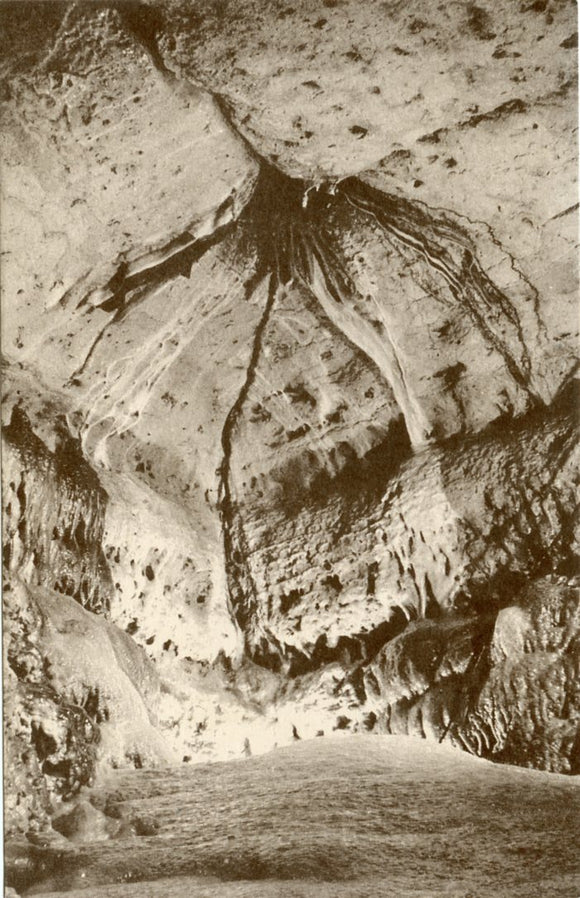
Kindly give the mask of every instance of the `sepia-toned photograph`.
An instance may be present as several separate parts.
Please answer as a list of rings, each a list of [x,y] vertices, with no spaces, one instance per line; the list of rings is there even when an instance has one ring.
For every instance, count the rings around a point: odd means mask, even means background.
[[[2,508],[3,896],[14,898],[580,898],[580,648],[578,176],[578,10],[568,0],[0,0],[0,212]]]

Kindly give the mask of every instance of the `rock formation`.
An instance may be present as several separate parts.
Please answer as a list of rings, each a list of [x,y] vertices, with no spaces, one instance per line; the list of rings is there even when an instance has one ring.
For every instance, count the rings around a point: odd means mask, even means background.
[[[244,755],[299,738],[355,731],[419,735],[498,761],[567,773],[580,773],[580,608],[575,574],[577,290],[575,5],[565,0],[479,5],[458,1],[436,9],[421,1],[359,4],[356,0],[73,3],[2,3],[3,58],[3,540],[6,718],[8,829],[43,829],[48,815],[107,767]]]

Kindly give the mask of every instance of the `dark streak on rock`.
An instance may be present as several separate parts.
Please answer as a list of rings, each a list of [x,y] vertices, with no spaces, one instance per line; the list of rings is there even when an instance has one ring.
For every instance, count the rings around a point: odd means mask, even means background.
[[[527,111],[528,107],[524,101],[518,98],[514,98],[501,104],[488,112],[473,115],[468,119],[460,123],[459,128],[472,128],[484,122],[496,121],[513,114],[520,114]]]
[[[172,252],[169,257],[132,273],[127,262],[122,262],[116,272],[106,286],[113,294],[96,307],[105,312],[113,314],[98,333],[81,364],[72,374],[69,382],[73,383],[83,374],[101,341],[108,330],[121,322],[131,310],[141,303],[154,290],[163,284],[180,277],[190,278],[193,267],[205,253],[219,243],[231,228],[231,223],[220,226],[209,236],[196,240],[187,232],[172,241],[165,250]],[[78,304],[81,308],[88,303],[87,296]],[[185,248],[179,249],[180,243],[185,243]]]
[[[517,312],[508,299],[490,279],[478,261],[475,248],[468,234],[452,221],[438,221],[426,206],[381,192],[352,177],[340,185],[348,201],[356,208],[374,218],[387,235],[421,254],[430,266],[444,277],[455,299],[464,306],[487,341],[502,357],[512,378],[528,396],[532,405],[539,401],[530,388],[531,363]],[[501,325],[510,322],[519,350],[519,359],[515,356],[501,331]],[[461,262],[456,261],[445,245],[447,241],[461,252]]]

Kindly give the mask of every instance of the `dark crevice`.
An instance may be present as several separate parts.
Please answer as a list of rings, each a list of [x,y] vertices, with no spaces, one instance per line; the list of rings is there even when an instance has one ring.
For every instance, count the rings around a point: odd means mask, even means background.
[[[163,29],[164,23],[162,11],[158,7],[136,0],[118,0],[120,1],[107,4],[117,11],[123,23],[129,32],[134,35],[149,55],[155,67],[163,73],[172,74],[166,66],[158,46],[158,39]]]
[[[200,80],[193,82],[188,82],[178,77],[166,64],[159,47],[159,41],[164,32],[164,21],[162,11],[139,0],[120,0],[110,5],[117,10],[126,28],[139,42],[147,52],[154,66],[167,81],[174,82],[179,81],[207,91],[211,96],[230,130],[243,144],[251,157],[257,160],[261,164],[265,161],[256,151],[254,147],[236,125],[234,109],[228,98],[209,87]]]
[[[364,456],[358,457],[350,446],[351,456],[338,473],[332,477],[324,470],[312,483],[307,500],[315,503],[326,502],[329,496],[337,493],[344,496],[358,496],[362,493],[368,496],[382,494],[386,483],[392,479],[402,462],[409,458],[413,451],[403,414],[390,422],[387,435],[380,443],[368,451]]]
[[[219,243],[232,228],[232,223],[228,223],[217,228],[211,235],[197,240],[188,232],[173,240],[162,254],[170,253],[169,257],[133,272],[128,263],[123,261],[104,289],[110,291],[110,296],[96,307],[113,315],[98,333],[83,361],[71,376],[70,381],[73,385],[85,371],[104,335],[112,327],[120,323],[130,311],[146,298],[158,287],[180,277],[190,278],[194,265],[212,248]],[[79,305],[84,306],[89,299],[85,297]],[[181,250],[179,244],[186,244]]]
[[[231,468],[233,437],[254,380],[262,348],[263,337],[279,290],[296,276],[295,235],[304,230],[305,212],[303,201],[306,186],[302,181],[289,178],[267,164],[263,164],[261,174],[252,197],[241,217],[240,224],[252,237],[258,250],[258,258],[255,272],[246,286],[246,291],[256,289],[264,279],[268,277],[268,292],[265,307],[254,334],[253,344],[244,382],[237,397],[226,418],[221,435],[222,461],[219,471],[219,505],[222,524],[228,589],[233,612],[242,630],[247,636],[250,625],[254,623],[259,602],[245,559],[248,555],[243,528],[232,493]],[[260,656],[268,667],[279,662],[279,646],[274,662],[268,644],[275,641],[271,634],[255,649],[255,659]]]
[[[104,517],[108,497],[95,472],[84,457],[80,442],[69,430],[63,416],[54,418],[55,448],[53,453],[34,432],[26,412],[19,406],[13,408],[11,421],[3,430],[6,452],[14,456],[21,469],[18,485],[13,486],[18,499],[18,518],[6,523],[3,550],[3,558],[6,572],[18,576],[30,561],[34,569],[34,583],[45,586],[72,597],[84,607],[96,613],[107,613],[112,592],[112,582],[102,547]]]
[[[276,275],[273,271],[269,277],[268,293],[265,307],[255,332],[252,350],[246,373],[246,377],[236,400],[226,418],[221,434],[222,460],[219,470],[219,505],[223,534],[226,572],[229,593],[233,611],[244,634],[258,601],[251,579],[245,571],[242,575],[241,567],[247,554],[240,550],[240,542],[243,538],[241,523],[236,517],[236,504],[232,496],[231,481],[231,468],[233,436],[255,375],[256,366],[261,352],[262,340],[276,298],[278,286]],[[241,584],[245,581],[246,595]],[[252,596],[247,594],[248,585]]]
[[[528,396],[532,406],[540,401],[533,393],[530,386],[531,363],[517,312],[507,298],[490,279],[479,263],[470,238],[459,226],[447,221],[443,223],[429,216],[425,208],[401,198],[385,194],[354,178],[342,182],[341,189],[349,202],[358,210],[373,217],[389,237],[419,253],[431,268],[443,276],[455,300],[467,310],[487,342],[501,355],[512,378]],[[502,325],[510,325],[519,351],[519,359],[514,356],[509,342],[502,334]],[[460,250],[460,262],[453,257],[443,241]]]
[[[527,111],[529,105],[519,98],[514,98],[503,103],[488,112],[475,114],[465,121],[461,123],[459,127],[464,128],[474,128],[482,122],[496,121],[513,114],[520,114]]]
[[[285,669],[289,677],[298,677],[316,670],[325,665],[338,662],[348,668],[353,668],[344,680],[338,684],[337,691],[349,682],[358,693],[362,703],[366,700],[362,678],[362,669],[370,663],[382,647],[405,629],[409,622],[407,615],[400,608],[395,608],[389,620],[383,622],[368,632],[360,632],[352,635],[339,637],[335,645],[329,646],[326,634],[322,634],[317,640],[309,654],[297,650],[291,647],[286,647]]]

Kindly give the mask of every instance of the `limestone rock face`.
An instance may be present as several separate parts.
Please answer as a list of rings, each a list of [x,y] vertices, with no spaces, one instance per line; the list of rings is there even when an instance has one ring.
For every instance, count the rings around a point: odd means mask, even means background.
[[[159,703],[159,678],[153,664],[129,636],[102,618],[86,611],[73,599],[43,587],[30,587],[14,578],[4,594],[5,674],[8,699],[5,709],[7,760],[7,818],[9,830],[43,826],[57,799],[69,800],[84,786],[92,784],[99,766],[140,765],[171,761],[171,753],[156,727],[155,705]]]
[[[108,610],[112,589],[111,579],[102,548],[104,513],[107,498],[94,471],[84,459],[80,446],[74,443],[65,427],[57,434],[54,453],[34,432],[26,413],[14,405],[10,422],[3,431],[3,470],[6,486],[3,496],[3,516],[5,536],[3,547],[3,564],[6,572],[20,573],[32,585],[46,586],[74,598],[84,606],[96,612]]]
[[[519,603],[504,608],[497,614],[443,621],[424,621],[415,623],[381,649],[366,673],[366,687],[387,732],[401,734],[417,733],[427,738],[448,739],[485,758],[561,772],[577,773],[580,760],[576,711],[572,706],[577,703],[578,621],[579,608],[576,581],[569,585],[564,578],[549,577],[530,583],[519,597]]]
[[[237,124],[249,141],[287,172],[317,183],[370,170],[364,179],[384,191],[447,214],[480,234],[477,252],[499,287],[507,285],[520,296],[536,291],[550,338],[561,351],[563,341],[575,352],[574,333],[568,322],[575,317],[576,259],[575,183],[577,173],[571,135],[576,127],[576,7],[571,1],[475,4],[456,2],[431,8],[421,1],[363,4],[350,0],[322,5],[314,0],[274,4],[259,0],[220,4],[221,15],[204,14],[203,4],[166,0],[156,31],[167,64],[184,76],[211,85],[231,106]],[[503,249],[503,263],[495,254]]]
[[[6,593],[9,754],[24,765],[12,788],[8,814],[15,829],[39,824],[53,807],[105,766],[249,754],[282,742],[337,732],[378,730],[440,739],[489,759],[578,773],[578,589],[574,578],[577,442],[574,388],[577,348],[576,281],[574,4],[564,2],[480,5],[454,2],[436,11],[423,2],[359,4],[354,0],[207,4],[161,0],[152,3],[4,4],[3,117],[3,556]]]
[[[276,643],[295,647],[308,654],[317,651],[317,641],[335,646],[341,635],[364,637],[386,622],[395,621],[395,628],[409,619],[503,603],[516,583],[555,565],[569,566],[570,551],[562,536],[572,528],[575,504],[572,483],[577,462],[573,422],[565,416],[552,419],[535,418],[512,430],[508,437],[501,431],[493,431],[445,448],[416,453],[393,474],[374,469],[371,485],[359,484],[355,491],[330,489],[322,499],[307,501],[289,516],[278,509],[267,518],[263,505],[247,518],[248,565],[259,595],[265,592],[272,598],[269,606],[260,605],[256,615]],[[473,478],[469,491],[464,485]]]

